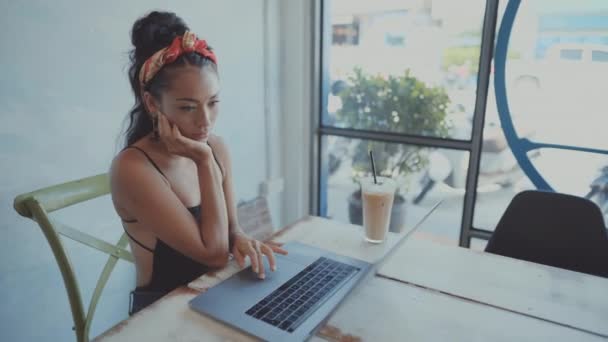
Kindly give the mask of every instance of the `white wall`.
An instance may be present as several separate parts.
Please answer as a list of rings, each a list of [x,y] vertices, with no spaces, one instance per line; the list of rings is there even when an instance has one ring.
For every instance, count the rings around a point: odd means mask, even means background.
[[[3,197],[36,187],[106,171],[115,150],[115,141],[132,100],[126,77],[127,53],[130,47],[129,31],[134,20],[151,8],[169,8],[184,18],[194,31],[206,39],[216,50],[219,58],[222,86],[221,116],[216,131],[225,137],[231,148],[235,166],[235,179],[238,198],[247,199],[257,195],[259,183],[265,179],[267,153],[265,143],[264,48],[263,1],[147,1],[125,2],[121,1],[76,3],[69,1],[13,2],[3,5],[0,61],[4,72],[0,84],[0,121],[0,155],[3,170],[0,185]]]

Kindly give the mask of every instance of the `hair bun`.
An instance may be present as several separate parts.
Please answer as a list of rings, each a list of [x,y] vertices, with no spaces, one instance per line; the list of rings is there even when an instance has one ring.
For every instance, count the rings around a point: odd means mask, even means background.
[[[176,36],[182,35],[189,29],[184,21],[174,13],[170,12],[162,12],[154,11],[139,19],[134,23],[131,34],[131,41],[134,47],[134,54],[135,60],[140,61],[144,60],[148,58],[157,51],[169,45]]]

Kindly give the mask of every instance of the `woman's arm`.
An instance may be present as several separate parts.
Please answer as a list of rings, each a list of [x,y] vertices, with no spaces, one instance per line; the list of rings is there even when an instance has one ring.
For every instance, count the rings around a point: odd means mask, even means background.
[[[149,163],[142,154],[126,150],[114,159],[110,172],[112,199],[139,221],[142,226],[149,230],[158,238],[170,246],[196,261],[214,267],[223,267],[228,262],[228,231],[225,201],[221,187],[221,176],[212,161],[201,162],[198,170],[200,187],[207,186],[203,203],[201,221],[197,222],[163,178]]]
[[[199,184],[199,190],[201,194],[201,215],[199,224],[201,240],[206,250],[214,251],[216,255],[219,255],[221,260],[227,262],[229,253],[229,222],[224,192],[221,172],[215,164],[214,158],[202,158],[196,161]]]
[[[222,191],[225,197],[225,203],[227,211],[228,221],[229,243],[230,247],[233,246],[235,237],[239,234],[244,234],[239,224],[232,176],[232,164],[228,149],[222,138],[213,134],[209,140],[209,144],[217,157],[224,174],[222,185]]]
[[[262,243],[251,238],[244,233],[239,224],[233,185],[231,160],[227,146],[220,137],[214,136],[210,141],[211,146],[215,152],[223,167],[224,171],[223,192],[225,196],[228,217],[229,245],[238,263],[243,267],[245,258],[249,256],[254,272],[257,272],[260,278],[265,278],[265,273],[262,255],[266,255],[269,260],[270,267],[274,271],[276,267],[275,259],[273,253],[287,254],[287,252],[281,248],[279,244],[268,242]]]

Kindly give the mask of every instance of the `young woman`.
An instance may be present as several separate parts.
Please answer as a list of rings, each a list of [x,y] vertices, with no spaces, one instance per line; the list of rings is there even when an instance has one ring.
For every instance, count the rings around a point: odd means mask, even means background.
[[[130,124],[126,132],[126,148],[114,158],[110,172],[112,200],[130,240],[137,272],[137,287],[131,294],[130,314],[135,313],[178,286],[184,285],[211,269],[225,267],[231,252],[242,268],[246,257],[250,258],[252,269],[263,279],[266,272],[262,258],[266,256],[273,272],[275,268],[274,252],[287,254],[279,245],[257,241],[245,235],[239,227],[236,211],[230,160],[226,144],[220,137],[213,134],[214,125],[218,117],[220,89],[217,58],[205,41],[197,38],[180,18],[173,13],[153,12],[136,21],[132,29],[131,40],[134,47],[130,54],[131,64],[128,74],[136,102],[130,113]]]

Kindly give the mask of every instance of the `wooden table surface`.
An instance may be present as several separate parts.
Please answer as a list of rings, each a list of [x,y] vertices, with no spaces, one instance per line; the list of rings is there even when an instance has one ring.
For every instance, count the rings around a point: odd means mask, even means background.
[[[392,279],[413,284],[454,296],[464,298],[521,314],[608,337],[608,279],[496,255],[453,246],[444,246],[440,248],[430,240],[412,239],[404,243],[379,270],[379,275]]]
[[[377,275],[355,289],[311,341],[544,341],[606,341],[605,333],[608,322],[608,304],[605,293],[608,288],[608,280],[544,266],[440,244],[419,237],[415,234],[390,256]],[[185,287],[178,288],[160,300],[99,336],[95,341],[252,341],[256,339],[237,330],[191,310],[188,306],[188,301],[238,271],[238,266],[232,261],[229,266],[219,272],[204,275]],[[329,250],[336,253],[372,262],[379,260],[393,246],[399,235],[391,233],[386,243],[375,246],[364,242],[362,228],[316,217],[309,217],[279,231],[273,239],[277,242],[298,241]]]

